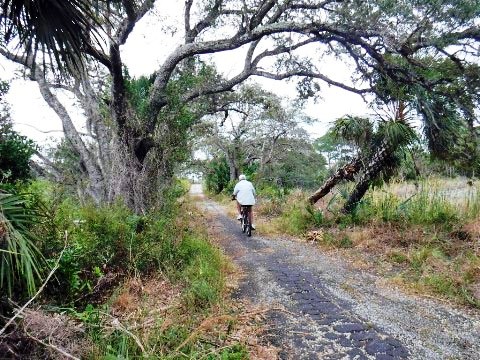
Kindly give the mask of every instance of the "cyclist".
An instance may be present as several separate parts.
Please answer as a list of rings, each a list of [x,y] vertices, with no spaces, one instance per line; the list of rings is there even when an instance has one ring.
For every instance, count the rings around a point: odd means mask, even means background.
[[[256,193],[252,183],[247,180],[245,175],[241,174],[239,177],[239,182],[235,185],[234,189],[233,194],[237,201],[237,209],[239,214],[237,218],[239,221],[241,218],[241,205],[248,205],[252,206],[249,212],[249,221],[251,225],[252,229],[255,229],[253,222],[253,205],[255,205],[255,197]]]

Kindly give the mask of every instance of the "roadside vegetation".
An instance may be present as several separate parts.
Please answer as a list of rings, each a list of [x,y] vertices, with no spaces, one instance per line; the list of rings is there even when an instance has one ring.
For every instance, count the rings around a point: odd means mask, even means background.
[[[198,215],[185,196],[186,182],[178,182],[168,194],[169,200],[161,210],[141,216],[134,214],[121,204],[99,207],[92,204],[80,204],[53,184],[41,180],[9,186],[16,191],[15,202],[6,203],[8,196],[2,193],[2,208],[7,215],[15,205],[17,214],[41,210],[41,214],[22,225],[19,231],[30,239],[31,248],[20,249],[32,259],[32,265],[13,272],[8,279],[2,279],[2,314],[7,318],[14,315],[18,304],[25,302],[35,293],[48,272],[58,262],[54,275],[44,288],[38,299],[41,306],[24,314],[22,321],[5,329],[0,347],[3,353],[11,352],[26,357],[59,356],[53,347],[57,347],[78,357],[93,358],[129,358],[146,355],[162,358],[200,357],[217,349],[215,343],[229,327],[233,330],[234,316],[215,321],[219,332],[212,331],[207,338],[192,335],[205,319],[229,311],[223,300],[226,294],[225,278],[231,269],[215,245],[210,242],[204,229],[193,221]],[[241,358],[247,351],[243,344],[222,342],[221,358]],[[16,235],[7,227],[1,239]],[[44,339],[48,339],[46,347],[38,344]],[[77,332],[79,324],[85,331]],[[4,271],[11,268],[3,264]],[[7,255],[2,255],[3,260],[9,259]],[[9,246],[5,251],[13,251]]]
[[[162,205],[143,214],[134,213],[122,200],[111,204],[98,204],[76,195],[75,182],[58,183],[39,176],[29,164],[38,147],[31,141],[12,130],[7,108],[0,124],[0,278],[0,354],[15,358],[56,358],[63,357],[105,359],[148,357],[165,359],[219,357],[223,359],[244,359],[248,351],[241,337],[231,339],[226,336],[237,331],[238,317],[242,310],[226,301],[227,292],[226,279],[232,272],[230,265],[209,237],[199,214],[187,196],[190,184],[184,180],[176,180],[162,193]],[[53,152],[68,174],[78,175],[74,154],[62,142]],[[31,302],[35,305],[20,311],[20,307]]]

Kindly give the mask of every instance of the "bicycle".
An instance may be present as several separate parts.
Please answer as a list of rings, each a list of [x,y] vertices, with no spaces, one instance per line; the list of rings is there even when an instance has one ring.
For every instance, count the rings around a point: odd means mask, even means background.
[[[251,237],[252,233],[252,227],[249,220],[249,214],[251,210],[252,206],[250,205],[241,205],[241,222],[242,232],[247,234],[248,237]]]
[[[242,232],[247,234],[248,237],[251,237],[252,233],[252,227],[249,220],[249,212],[251,211],[252,205],[241,205],[240,209],[241,219],[240,218],[241,224]],[[236,198],[233,194],[231,200],[236,200]]]

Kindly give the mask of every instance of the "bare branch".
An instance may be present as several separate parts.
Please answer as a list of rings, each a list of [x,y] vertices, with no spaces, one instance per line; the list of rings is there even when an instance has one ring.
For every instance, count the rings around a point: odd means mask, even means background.
[[[204,30],[212,26],[214,21],[220,14],[220,8],[224,0],[215,0],[214,4],[206,16],[201,20],[190,30],[186,34],[186,43],[192,43],[196,37]],[[190,11],[191,3],[189,8],[186,6],[185,18],[187,18],[187,8],[188,10],[188,20],[190,16]],[[187,0],[187,5],[189,5],[188,2]],[[188,29],[190,26],[188,24]]]
[[[122,3],[127,15],[127,18],[123,20],[123,21],[116,32],[116,37],[115,35],[114,42],[118,45],[124,45],[135,25],[149,10],[153,8],[155,0],[144,0],[143,4],[136,10],[135,1],[131,0],[122,0]]]
[[[193,0],[186,0],[185,2],[184,21],[186,42],[188,42],[187,38],[189,33],[190,33],[191,29],[190,20],[191,22],[191,9],[193,2]]]
[[[275,0],[266,0],[260,7],[258,10],[251,19],[249,25],[249,30],[252,30],[261,24],[262,21],[268,13],[275,5],[278,2]]]

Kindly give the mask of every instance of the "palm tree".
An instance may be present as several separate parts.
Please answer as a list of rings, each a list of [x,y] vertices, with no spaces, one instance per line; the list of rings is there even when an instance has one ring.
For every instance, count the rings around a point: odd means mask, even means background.
[[[381,75],[374,79],[377,102],[390,105],[394,111],[388,118],[380,118],[380,125],[371,142],[362,140],[372,131],[367,121],[358,118],[348,117],[337,121],[335,128],[337,136],[348,141],[355,139],[369,145],[362,149],[361,153],[349,163],[338,169],[308,200],[313,204],[327,194],[335,185],[344,180],[353,181],[357,174],[361,175],[344,208],[345,213],[352,211],[363,196],[374,179],[391,167],[395,167],[399,156],[415,138],[415,134],[408,122],[408,110],[415,111],[423,123],[423,132],[430,154],[438,159],[451,162],[464,171],[465,175],[472,176],[480,170],[480,138],[477,123],[478,94],[480,90],[480,66],[476,64],[459,65],[454,56],[447,59],[439,60],[426,56],[420,60],[426,63],[421,70],[421,74],[427,82],[428,86],[413,83],[400,85],[397,81],[387,76]],[[406,60],[399,57],[390,58],[400,64]]]
[[[20,52],[31,58],[32,65],[40,52],[45,66],[47,58],[52,65],[62,70],[77,70],[83,67],[82,54],[94,51],[92,44],[98,43],[99,38],[95,26],[99,25],[94,12],[93,0],[3,0],[1,7],[0,27],[2,28],[4,45],[18,41]],[[97,7],[101,0],[96,0]]]
[[[388,176],[394,168],[398,166],[403,155],[407,148],[418,137],[409,123],[405,103],[399,101],[394,103],[392,115],[386,117],[379,115],[378,124],[376,131],[374,122],[366,118],[347,116],[336,120],[332,133],[339,139],[354,146],[357,150],[356,156],[349,162],[341,167],[329,178],[324,182],[323,186],[310,196],[309,201],[313,204],[330,192],[333,187],[343,181],[354,181],[359,174],[360,176],[342,211],[347,213],[352,211],[365,194],[373,182],[383,174]]]
[[[361,200],[372,183],[382,174],[388,177],[394,169],[400,165],[400,159],[403,158],[408,146],[414,142],[417,138],[415,131],[403,117],[395,118],[389,121],[382,121],[379,125],[374,137],[371,155],[367,158],[368,160],[362,165],[362,174],[358,180],[343,209],[343,213],[350,213]]]

